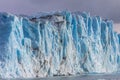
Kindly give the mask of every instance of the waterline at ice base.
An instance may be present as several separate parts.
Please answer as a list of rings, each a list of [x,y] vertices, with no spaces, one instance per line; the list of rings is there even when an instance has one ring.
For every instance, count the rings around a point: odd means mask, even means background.
[[[91,17],[90,14],[84,12],[82,13],[78,12],[63,11],[59,12],[47,13],[39,13],[35,15],[29,16],[21,16],[15,15],[8,13],[0,13],[0,77],[3,78],[28,78],[56,76],[60,76],[62,75],[66,76],[71,75],[76,75],[94,73],[115,73],[120,71],[120,34],[117,34],[119,33],[113,31],[113,22],[109,20],[104,20],[100,17],[99,16],[95,16]]]

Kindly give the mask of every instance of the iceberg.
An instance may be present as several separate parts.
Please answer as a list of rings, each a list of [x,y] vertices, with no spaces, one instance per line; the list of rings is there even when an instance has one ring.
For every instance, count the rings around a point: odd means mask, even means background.
[[[40,14],[40,13],[36,15],[28,17],[15,15],[8,13],[0,13],[0,77],[3,78],[19,78],[24,77],[22,78],[41,77],[55,76],[68,75],[73,75],[91,73],[108,73],[119,72],[120,70],[120,34],[117,34],[119,33],[113,31],[113,22],[109,20],[103,20],[101,17],[97,16],[90,16],[90,14],[85,12],[81,13],[79,12],[75,12],[63,11],[61,12],[48,13]]]

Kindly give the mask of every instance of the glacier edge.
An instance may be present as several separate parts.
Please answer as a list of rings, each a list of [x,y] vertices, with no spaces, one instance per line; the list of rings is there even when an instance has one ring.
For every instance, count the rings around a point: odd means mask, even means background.
[[[100,17],[98,16],[91,17],[90,14],[84,13],[86,12],[80,13],[72,13],[68,11],[64,11],[62,12],[58,12],[41,16],[42,15],[35,17],[29,17],[31,18],[26,17],[18,16],[6,13],[0,13],[0,77],[4,78],[19,77],[45,77],[50,76],[69,75],[73,75],[87,73],[106,73],[119,72],[120,68],[120,34],[117,33],[113,31],[113,23],[112,21],[104,20]]]

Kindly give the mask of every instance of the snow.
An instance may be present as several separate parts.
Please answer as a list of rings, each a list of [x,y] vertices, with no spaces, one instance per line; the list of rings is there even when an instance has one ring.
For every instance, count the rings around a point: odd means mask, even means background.
[[[106,73],[119,72],[120,68],[120,34],[117,33],[113,31],[113,22],[111,21],[104,21],[101,17],[97,16],[91,17],[90,14],[84,12],[82,13],[72,13],[68,11],[64,11],[62,12],[56,13],[52,13],[50,14],[52,18],[45,18],[50,16],[46,15],[48,14],[43,15],[45,19],[38,17],[40,15],[37,15],[37,17],[28,18],[5,13],[0,13],[0,77],[3,78],[11,78],[24,77],[28,78],[33,77],[43,77],[59,75],[73,75],[87,73]],[[41,13],[40,16],[42,16]]]

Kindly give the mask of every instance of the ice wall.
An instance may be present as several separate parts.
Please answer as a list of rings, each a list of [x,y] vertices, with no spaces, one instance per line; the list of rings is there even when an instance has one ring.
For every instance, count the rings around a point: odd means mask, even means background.
[[[16,16],[11,14],[5,13],[0,13],[0,77],[4,78],[23,77],[45,77],[50,76],[69,75],[73,75],[87,73],[104,73],[119,72],[120,66],[120,35],[113,31],[113,23],[112,21],[104,20],[98,16],[92,17],[88,14],[84,12],[83,13],[75,12],[77,13],[73,13],[66,11],[62,11],[64,12],[57,12],[49,14],[40,15],[40,14],[34,17],[28,17]]]

